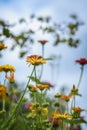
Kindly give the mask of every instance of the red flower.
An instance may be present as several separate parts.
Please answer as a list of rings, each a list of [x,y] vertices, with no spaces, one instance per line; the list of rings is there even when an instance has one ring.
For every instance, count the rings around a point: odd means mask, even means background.
[[[39,40],[37,41],[43,45],[49,41],[46,40]]]
[[[81,64],[79,65],[83,65],[87,64],[87,59],[85,58],[81,58],[77,60],[75,60],[75,62]]]

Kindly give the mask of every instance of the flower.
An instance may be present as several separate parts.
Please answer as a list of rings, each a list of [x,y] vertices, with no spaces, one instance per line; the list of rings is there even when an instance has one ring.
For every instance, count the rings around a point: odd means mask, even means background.
[[[37,88],[32,85],[29,85],[28,87],[30,92],[37,92]]]
[[[5,99],[6,99],[8,90],[4,85],[0,85],[0,98]]]
[[[48,89],[50,87],[48,85],[42,84],[37,84],[36,87],[37,88],[41,90],[42,92],[44,89]]]
[[[8,47],[6,46],[2,43],[0,41],[0,50],[6,49]]]
[[[78,94],[78,90],[74,84],[73,87],[71,91],[71,94],[76,95]]]
[[[26,62],[27,62],[33,65],[38,65],[46,63],[46,60],[42,58],[44,57],[36,55],[30,55],[32,56],[27,56]]]
[[[46,108],[42,108],[42,114],[44,115],[48,114],[48,109]]]
[[[7,79],[8,79],[10,83],[13,83],[14,81],[14,72],[10,72],[10,76],[5,75],[7,76],[5,76],[6,78]]]
[[[79,65],[83,65],[87,64],[87,59],[85,58],[81,58],[77,60],[75,60],[75,62],[81,64]]]
[[[10,72],[8,71],[12,72],[15,72],[15,70],[14,66],[7,64],[5,65],[1,65],[0,68],[0,72]]]
[[[45,40],[39,40],[37,41],[43,45],[44,45],[49,41]]]
[[[49,117],[50,124],[51,122],[53,125],[53,127],[59,127],[60,123],[58,119],[56,119],[51,116],[52,117]]]
[[[81,126],[80,125],[76,125],[74,129],[75,130],[81,130]]]
[[[27,104],[25,104],[25,109],[31,111],[33,108],[33,104],[31,103]]]
[[[58,93],[54,95],[55,98],[59,98],[63,95],[62,94]]]
[[[54,85],[47,81],[44,81],[46,82],[42,82],[47,85],[51,88],[54,88]]]
[[[61,113],[57,111],[58,112],[54,112],[53,114],[53,118],[56,119],[71,119],[72,117],[72,116],[66,113],[66,112],[62,114]]]
[[[79,107],[74,107],[71,109],[75,112],[81,112],[83,110]]]
[[[61,97],[59,97],[63,100],[67,101],[68,102],[70,98],[72,98],[73,95],[71,94],[67,95],[61,95]]]

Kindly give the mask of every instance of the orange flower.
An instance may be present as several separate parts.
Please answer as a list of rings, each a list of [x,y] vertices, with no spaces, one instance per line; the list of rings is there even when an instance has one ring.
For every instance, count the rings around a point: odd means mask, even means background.
[[[14,72],[10,72],[10,76],[7,76],[6,74],[6,79],[10,80],[8,81],[12,83],[14,82]]]
[[[48,85],[42,84],[38,84],[37,86],[36,84],[36,88],[40,89],[42,92],[44,89],[48,89],[50,87]]]
[[[44,45],[49,41],[45,40],[39,40],[37,41],[43,45]]]
[[[79,107],[74,107],[71,109],[75,112],[81,112],[83,110]]]
[[[70,97],[71,99],[73,95],[71,94],[67,95],[61,95],[61,97],[60,97],[62,100],[69,101]]]
[[[26,60],[26,62],[27,62],[33,65],[38,65],[46,63],[46,60],[42,58],[44,57],[36,55],[30,55],[32,56],[28,56]]]
[[[6,49],[8,47],[6,46],[2,43],[0,41],[0,50]]]
[[[14,72],[15,70],[15,68],[11,65],[7,64],[5,65],[1,65],[0,68],[0,72]]]
[[[5,99],[6,99],[8,90],[4,85],[0,85],[0,98]]]

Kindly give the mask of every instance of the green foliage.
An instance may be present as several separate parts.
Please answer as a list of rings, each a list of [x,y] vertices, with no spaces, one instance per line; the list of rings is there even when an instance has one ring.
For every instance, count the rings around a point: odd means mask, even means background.
[[[16,23],[11,24],[8,22],[4,20],[0,19],[0,35],[1,37],[4,36],[0,41],[4,43],[7,39],[11,38],[9,39],[14,42],[12,42],[11,50],[13,50],[17,47],[15,46],[19,46],[21,51],[19,51],[19,56],[20,58],[24,57],[27,53],[29,49],[28,49],[30,45],[31,44],[35,42],[34,40],[34,36],[35,38],[37,34],[37,31],[41,31],[41,32],[49,35],[49,33],[52,38],[53,36],[53,45],[55,46],[61,43],[63,43],[67,44],[71,47],[77,47],[79,44],[79,38],[75,38],[76,34],[76,33],[79,29],[80,26],[84,24],[78,19],[79,18],[75,15],[71,15],[71,22],[67,22],[66,24],[62,23],[59,24],[58,22],[53,22],[52,18],[48,16],[46,17],[41,16],[39,17],[34,16],[36,15],[31,15],[29,18],[29,20],[27,20],[24,18],[18,19],[20,20]],[[23,26],[22,27],[23,23],[25,25],[25,29],[18,30],[17,35],[15,31],[14,33],[14,28],[18,29],[17,28],[18,24],[19,25],[21,29]],[[36,20],[38,24],[37,30],[31,28],[29,25],[32,23],[32,26],[35,22]],[[65,36],[66,34],[67,38]],[[24,50],[25,48],[25,52]]]

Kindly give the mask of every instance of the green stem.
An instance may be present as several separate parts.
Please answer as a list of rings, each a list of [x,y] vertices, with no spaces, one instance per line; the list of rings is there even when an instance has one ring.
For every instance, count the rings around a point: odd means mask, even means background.
[[[53,119],[51,123],[50,130],[52,130],[53,125],[54,121],[54,120],[53,116],[52,119]],[[55,108],[54,114],[57,110]]]
[[[36,66],[34,66],[35,74],[35,85],[37,85],[36,78],[37,80],[36,70]]]
[[[5,100],[3,98],[2,103],[2,110],[4,113],[5,109]]]
[[[68,104],[68,102],[66,102],[67,104],[67,113],[69,113]]]
[[[25,89],[22,94],[22,95],[18,101],[16,107],[15,107],[13,112],[7,121],[2,127],[3,128],[4,128],[9,125],[9,124],[13,117],[19,106],[22,101],[23,98],[26,92],[28,85],[30,81],[30,77],[26,85]],[[35,67],[34,67],[30,76],[31,77],[32,76],[35,69]]]
[[[6,84],[6,80],[7,72],[5,74],[4,85]]]
[[[84,65],[81,66],[81,71],[79,79],[77,86],[77,88],[79,88],[82,78],[83,75]]]
[[[82,80],[83,73],[84,69],[84,65],[81,66],[81,71],[78,82],[77,87],[78,89],[80,85]],[[71,108],[72,108],[73,102],[74,99],[74,108],[75,106],[75,95],[74,97],[71,104]]]

